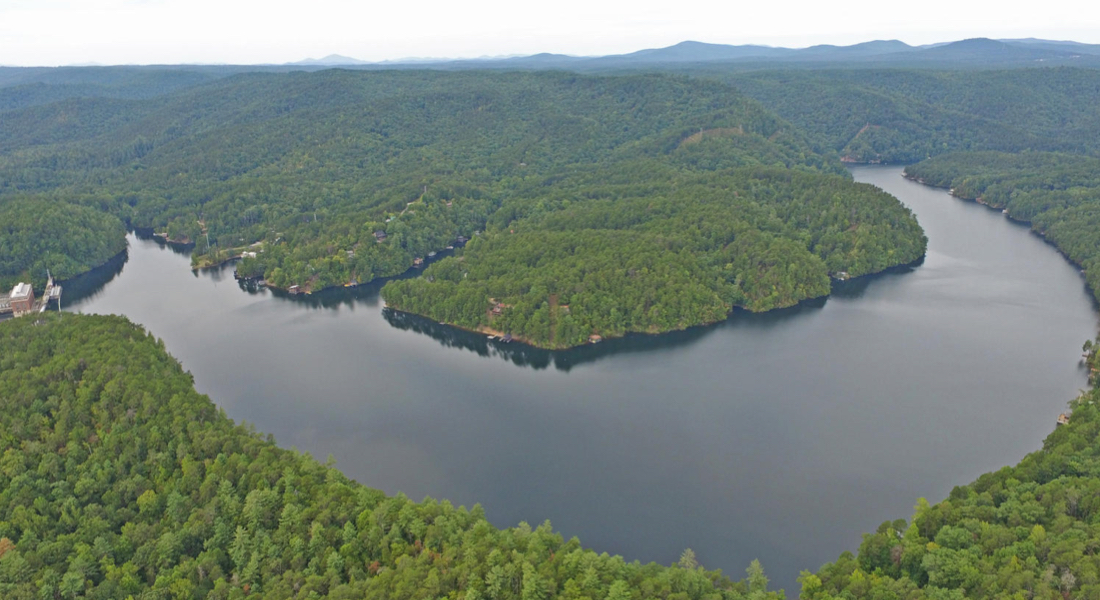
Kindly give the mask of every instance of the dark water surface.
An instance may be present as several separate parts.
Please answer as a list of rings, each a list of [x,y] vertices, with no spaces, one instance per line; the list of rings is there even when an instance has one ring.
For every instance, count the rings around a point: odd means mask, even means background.
[[[902,179],[900,167],[855,168],[856,179],[880,186],[912,208],[931,239],[923,265],[843,284],[829,300],[764,315],[738,314],[721,325],[655,337],[637,336],[558,354],[513,345],[493,345],[477,336],[384,310],[375,286],[295,298],[264,290],[246,290],[232,278],[232,267],[192,275],[187,257],[151,241],[131,238],[129,256],[66,287],[67,310],[123,314],[152,330],[196,377],[197,386],[231,415],[323,460],[331,452],[347,475],[390,493],[447,498],[456,504],[481,503],[497,526],[549,520],[567,536],[578,535],[587,546],[641,561],[673,562],[685,547],[694,548],[702,564],[739,577],[752,558],[760,558],[774,583],[796,594],[795,576],[858,547],[860,535],[887,519],[908,518],[918,496],[940,501],[953,486],[1017,460],[1039,446],[1060,411],[1087,381],[1078,361],[1081,343],[1097,330],[1096,310],[1076,269],[1042,240],[995,212]]]

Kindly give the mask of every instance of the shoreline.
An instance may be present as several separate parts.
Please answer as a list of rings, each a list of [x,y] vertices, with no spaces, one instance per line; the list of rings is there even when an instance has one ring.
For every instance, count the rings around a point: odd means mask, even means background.
[[[1082,264],[1074,260],[1054,242],[1047,237],[1045,232],[1036,229],[1031,221],[1018,218],[1013,216],[1007,207],[994,205],[983,201],[979,198],[969,198],[955,194],[953,188],[929,183],[918,177],[909,174],[906,169],[902,173],[903,178],[927,187],[939,190],[946,190],[949,196],[964,202],[973,203],[984,207],[989,210],[1000,212],[1009,222],[1022,227],[1027,227],[1028,231],[1053,248],[1071,265],[1077,270],[1083,281],[1087,292],[1095,307],[1100,311],[1100,295],[1091,288],[1085,275],[1085,269]]]
[[[738,311],[744,311],[753,314],[765,314],[795,308],[804,304],[817,301],[826,300],[833,295],[835,284],[848,284],[887,273],[895,269],[919,266],[927,257],[927,252],[912,261],[892,265],[880,270],[853,277],[841,278],[830,274],[830,293],[820,296],[804,298],[790,305],[774,307],[763,311],[755,311],[739,306],[734,306],[720,319],[692,324],[681,327],[656,331],[626,331],[621,335],[593,334],[599,336],[599,341],[590,341],[582,344],[562,346],[549,346],[537,344],[514,334],[509,343],[517,342],[535,349],[551,352],[563,352],[595,345],[604,342],[621,339],[631,335],[659,336],[688,330],[697,327],[708,327],[727,321]],[[384,308],[436,322],[441,325],[471,333],[497,337],[497,341],[507,333],[480,324],[477,328],[471,328],[444,321],[437,321],[428,315],[406,310],[387,304]]]
[[[234,270],[234,278],[243,281],[264,281],[266,287],[292,295],[320,293],[334,290],[347,289],[377,284],[382,281],[401,278],[418,270],[423,270],[430,264],[453,254],[458,245],[452,249],[444,249],[435,251],[437,256],[424,258],[424,262],[420,267],[414,264],[399,272],[387,275],[383,275],[364,281],[358,281],[322,287],[315,289],[303,284],[295,284],[285,287],[274,285],[267,281],[263,275],[239,276]],[[198,267],[192,267],[192,271],[222,266],[236,259],[241,259],[240,254],[213,265]],[[291,292],[290,288],[296,286],[301,289],[297,292]]]

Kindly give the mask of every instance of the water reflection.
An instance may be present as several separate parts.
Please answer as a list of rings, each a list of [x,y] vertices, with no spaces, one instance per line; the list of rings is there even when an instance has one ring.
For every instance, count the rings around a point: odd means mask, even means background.
[[[850,299],[857,299],[863,296],[872,285],[878,282],[897,277],[902,277],[913,272],[925,262],[925,257],[922,257],[912,263],[892,267],[880,272],[845,281],[833,281],[831,292],[832,297]]]
[[[97,298],[104,290],[107,284],[112,281],[121,274],[128,259],[129,247],[100,266],[74,278],[61,282],[63,288],[62,303],[80,303]]]
[[[828,298],[818,298],[805,301],[794,307],[761,313],[753,313],[737,308],[726,321],[658,334],[631,333],[626,336],[564,350],[548,350],[516,342],[506,343],[499,340],[489,340],[487,336],[433,321],[423,317],[386,308],[382,312],[383,318],[394,328],[431,337],[444,347],[466,350],[484,358],[500,358],[517,366],[544,369],[552,366],[560,371],[567,372],[580,365],[597,361],[611,356],[666,351],[690,346],[722,329],[745,327],[767,327],[777,322],[818,311],[825,306]]]
[[[132,233],[139,239],[145,241],[153,241],[160,247],[171,251],[176,254],[184,256],[190,257],[194,247],[194,243],[183,243],[171,242],[161,237],[154,235],[154,229],[138,228],[133,228]]]
[[[635,333],[565,350],[548,350],[517,342],[508,343],[423,317],[386,308],[382,310],[383,319],[393,328],[430,337],[444,347],[468,351],[480,357],[500,359],[521,367],[545,370],[551,366],[566,373],[578,365],[590,363],[615,355],[665,351],[689,346],[723,328],[766,327],[774,323],[824,308],[827,297],[805,300],[794,307],[759,314],[736,308],[724,322],[657,334]],[[421,269],[410,269],[401,275],[379,279],[352,287],[328,289],[309,294],[292,294],[284,290],[268,287],[253,279],[237,279],[240,289],[251,296],[270,296],[302,307],[333,310],[358,305],[374,308],[382,306],[381,290],[389,281],[419,277]],[[843,282],[833,281],[832,297],[858,299],[877,281],[910,273],[924,262],[923,257],[913,263],[893,267],[882,272]],[[77,301],[91,296],[120,273],[127,256],[124,252],[107,264],[79,278]],[[140,240],[153,242],[160,248],[189,258],[193,245],[169,242],[145,229],[136,229],[132,232]],[[235,277],[235,260],[223,264],[191,271],[195,277],[207,277],[218,283]],[[444,251],[430,261],[436,261],[452,252]]]

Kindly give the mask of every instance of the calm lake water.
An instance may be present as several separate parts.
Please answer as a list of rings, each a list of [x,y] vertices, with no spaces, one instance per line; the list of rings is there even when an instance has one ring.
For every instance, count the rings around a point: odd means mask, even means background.
[[[1058,415],[1087,380],[1078,362],[1081,344],[1097,330],[1096,310],[1076,269],[1039,238],[993,211],[902,179],[900,167],[854,168],[856,179],[880,186],[914,209],[931,242],[923,265],[842,284],[830,299],[762,316],[739,313],[723,324],[660,336],[636,336],[558,354],[486,342],[484,338],[385,310],[375,286],[298,298],[241,286],[228,268],[192,274],[188,258],[151,240],[130,239],[129,255],[65,287],[66,310],[124,314],[164,339],[170,351],[195,375],[197,386],[231,415],[323,460],[331,453],[345,473],[367,485],[419,499],[427,495],[469,505],[480,502],[498,527],[551,520],[555,528],[591,547],[642,561],[673,562],[690,546],[703,564],[739,577],[752,558],[761,559],[775,586],[797,594],[796,576],[858,546],[862,534],[887,519],[908,518],[918,496],[940,501],[956,485],[1018,460],[1039,446]]]

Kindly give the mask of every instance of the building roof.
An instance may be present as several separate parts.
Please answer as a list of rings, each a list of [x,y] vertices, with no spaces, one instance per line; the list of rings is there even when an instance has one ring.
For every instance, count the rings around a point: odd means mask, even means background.
[[[11,300],[23,299],[28,298],[32,292],[31,284],[23,282],[19,282],[13,289],[10,295]]]

